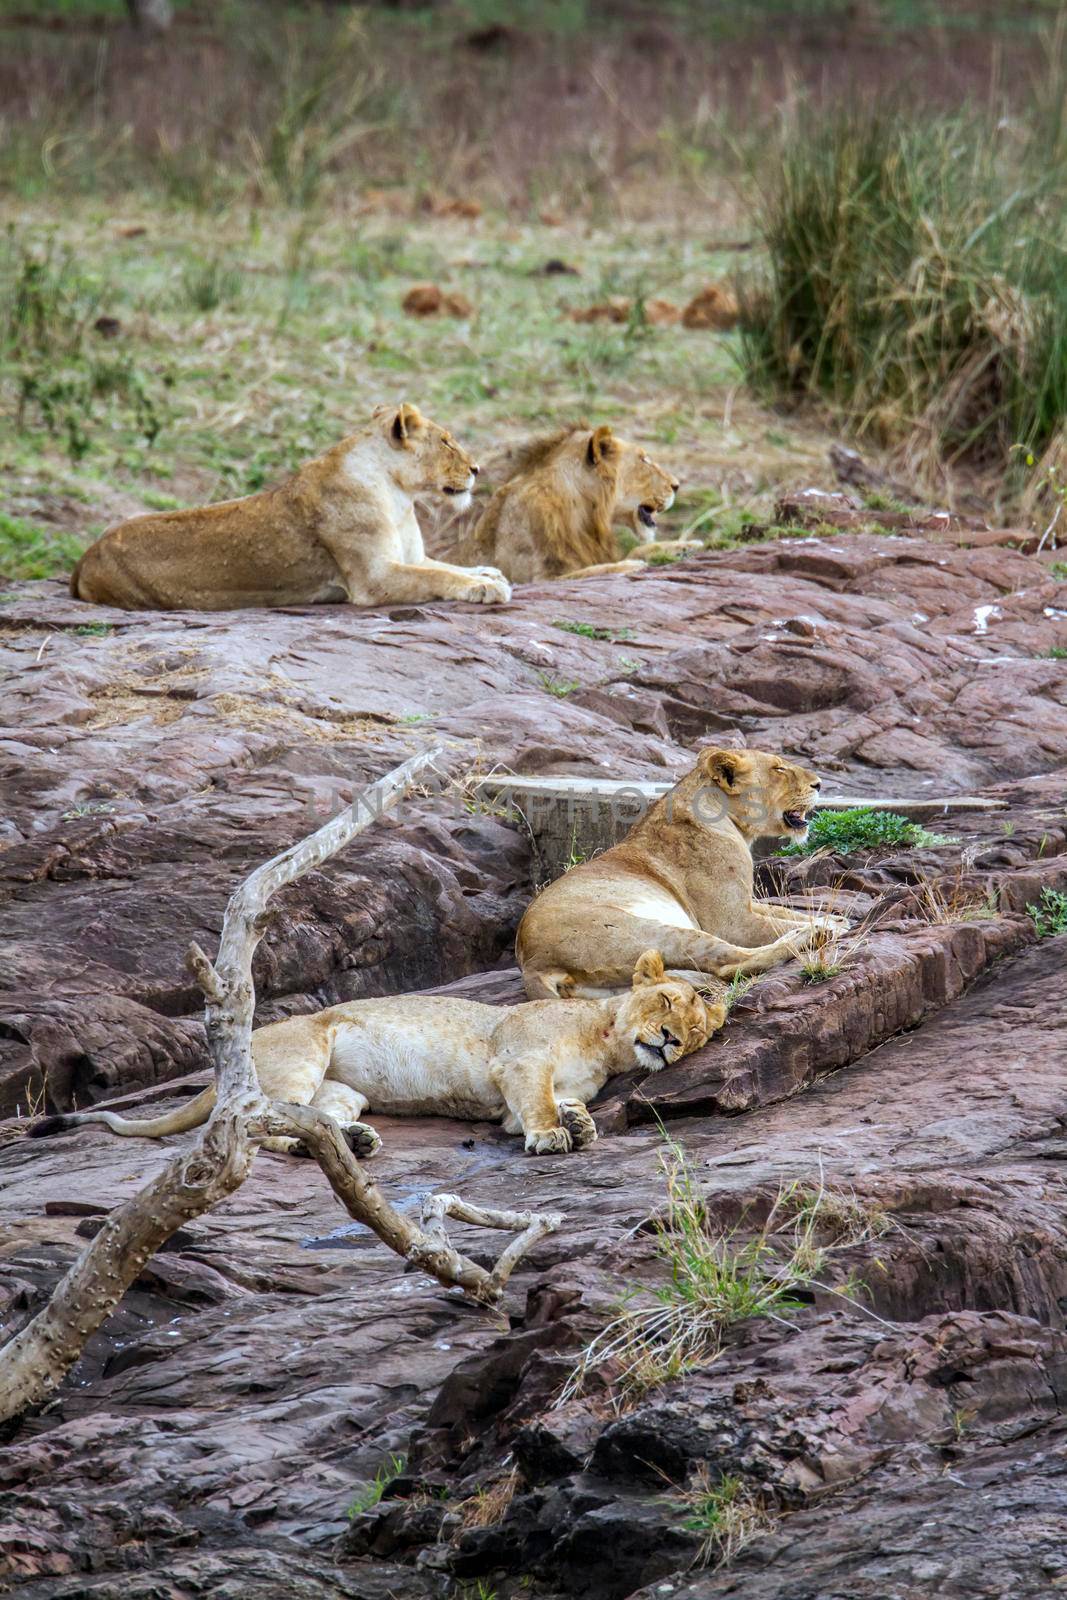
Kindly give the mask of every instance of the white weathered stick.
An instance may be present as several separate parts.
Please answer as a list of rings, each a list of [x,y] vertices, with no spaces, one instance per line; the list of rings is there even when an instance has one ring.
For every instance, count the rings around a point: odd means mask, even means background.
[[[513,1231],[518,1235],[501,1254],[488,1277],[484,1290],[477,1297],[493,1301],[498,1298],[519,1261],[539,1240],[560,1227],[564,1219],[560,1213],[515,1212],[475,1206],[452,1194],[442,1193],[426,1197],[422,1206],[422,1221],[425,1235],[435,1242],[447,1241],[443,1218],[450,1216],[471,1225]]]
[[[215,964],[193,943],[187,961],[206,997],[205,1023],[219,1093],[215,1109],[194,1148],[175,1157],[144,1190],[108,1216],[99,1232],[57,1286],[47,1305],[0,1350],[0,1421],[40,1402],[60,1381],[151,1256],[180,1225],[203,1213],[242,1184],[250,1171],[258,1139],[278,1133],[300,1137],[312,1151],[343,1204],[400,1255],[486,1304],[498,1298],[515,1263],[534,1240],[558,1225],[558,1219],[475,1211],[462,1219],[524,1229],[490,1273],[459,1255],[449,1243],[441,1220],[445,1214],[463,1217],[453,1196],[440,1211],[431,1237],[394,1210],[374,1183],[364,1177],[334,1120],[311,1108],[268,1103],[260,1089],[250,1049],[255,997],[250,964],[266,925],[266,909],[272,893],[328,859],[396,803],[441,752],[435,749],[412,758],[378,782],[349,808],[306,839],[256,869],[231,895]]]

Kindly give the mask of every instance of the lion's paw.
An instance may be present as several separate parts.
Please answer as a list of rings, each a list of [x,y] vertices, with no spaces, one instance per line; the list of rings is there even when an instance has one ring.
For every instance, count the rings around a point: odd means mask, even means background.
[[[780,951],[794,957],[799,957],[822,948],[833,941],[834,935],[830,929],[812,923],[805,926],[799,925],[780,936],[777,945]]]
[[[279,1139],[272,1144],[271,1148],[280,1151],[284,1145],[286,1154],[301,1159],[313,1159],[311,1148],[301,1140],[293,1138],[294,1139]]]
[[[571,1135],[565,1127],[559,1127],[547,1130],[528,1132],[525,1141],[525,1153],[533,1155],[558,1154],[570,1152],[572,1145]]]
[[[260,1149],[267,1152],[300,1157],[309,1157],[310,1152],[300,1139],[288,1136],[276,1136],[265,1139],[260,1142]]]
[[[726,1005],[719,1003],[706,1003],[705,1007],[708,1031],[709,1035],[721,1029],[725,1024],[728,1014]]]
[[[460,598],[473,603],[496,604],[509,603],[512,593],[511,585],[501,572],[492,576],[480,576],[472,582]]]
[[[558,1114],[561,1127],[570,1135],[572,1148],[581,1149],[591,1145],[598,1137],[595,1123],[582,1101],[572,1099],[558,1101]]]
[[[382,1140],[374,1128],[365,1123],[357,1122],[342,1129],[342,1134],[349,1149],[354,1156],[360,1159],[371,1159],[382,1149]]]

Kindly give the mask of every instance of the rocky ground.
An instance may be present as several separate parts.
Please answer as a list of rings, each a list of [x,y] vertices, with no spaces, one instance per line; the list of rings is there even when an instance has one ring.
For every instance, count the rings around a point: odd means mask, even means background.
[[[168,1149],[90,1131],[24,1144],[18,1114],[115,1097],[164,1103],[205,1080],[199,1003],[182,961],[190,938],[211,949],[233,884],[413,750],[441,743],[443,781],[283,896],[255,965],[260,1021],[349,997],[446,984],[495,1001],[519,998],[509,942],[532,885],[530,838],[476,795],[473,778],[488,771],[671,778],[711,739],[782,748],[814,763],[839,793],[994,797],[1003,809],[953,812],[935,848],[764,864],[765,888],[847,910],[857,926],[825,982],[784,967],[748,990],[708,1049],[646,1081],[615,1080],[595,1109],[603,1138],[585,1155],[536,1163],[496,1129],[427,1120],[382,1123],[381,1183],[405,1205],[434,1188],[567,1213],[516,1276],[503,1315],[482,1313],[413,1274],[338,1209],[315,1167],[264,1154],[243,1190],[160,1252],[51,1403],[10,1430],[0,1454],[0,1574],[27,1597],[345,1596],[740,1595],[796,1600],[1049,1596],[1067,1584],[1064,1394],[1067,935],[1038,940],[1026,907],[1067,882],[1067,668],[1067,588],[1044,558],[927,525],[919,536],[835,532],[759,543],[627,577],[522,589],[507,610],[442,605],[363,613],[334,608],[225,616],[131,615],[72,603],[58,581],[20,585],[1,612],[0,1109],[9,1116],[0,1169],[0,1305],[9,1328],[37,1304],[99,1217],[156,1172]],[[786,1184],[823,1182],[879,1227],[826,1238],[834,1265],[786,1316],[738,1323],[717,1360],[620,1408],[604,1383],[555,1404],[580,1349],[614,1314],[623,1288],[664,1273],[647,1219],[665,1206],[659,1119],[684,1150],[716,1223],[746,1239]],[[701,1567],[702,1533],[689,1526],[703,1474],[736,1477],[759,1514],[756,1535],[727,1567]],[[406,1462],[376,1505],[366,1486]]]

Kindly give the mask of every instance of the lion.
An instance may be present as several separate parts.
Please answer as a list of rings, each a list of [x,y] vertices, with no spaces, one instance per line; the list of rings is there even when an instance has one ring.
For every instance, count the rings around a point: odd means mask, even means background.
[[[657,514],[670,508],[680,483],[653,460],[641,446],[617,438],[606,425],[592,430],[583,423],[531,441],[508,454],[507,477],[493,495],[479,519],[460,545],[462,556],[498,563],[513,583],[638,571],[655,552],[678,554],[703,548],[697,541],[644,542],[621,561],[612,528],[616,522],[628,522],[639,538],[643,530],[655,530]]]
[[[526,1154],[558,1154],[590,1145],[598,1135],[585,1105],[613,1075],[638,1067],[654,1073],[698,1048],[726,1021],[726,1006],[712,1002],[687,981],[667,979],[660,954],[648,949],[634,963],[631,989],[608,999],[581,1001],[552,999],[501,1007],[443,996],[404,996],[348,1002],[267,1025],[252,1034],[252,1051],[260,1086],[268,1099],[315,1107],[336,1120],[355,1154],[372,1155],[381,1146],[377,1133],[360,1119],[367,1109],[394,1115],[435,1115],[471,1120],[502,1120],[506,1133],[524,1135]],[[100,1122],[119,1135],[157,1138],[195,1128],[205,1123],[217,1100],[213,1085],[179,1109],[151,1120],[133,1120],[102,1110],[47,1117],[30,1128],[34,1137]],[[261,1147],[288,1154],[308,1154],[298,1138],[270,1137]]]
[[[403,404],[398,408],[378,407],[367,426],[301,467],[280,486],[240,499],[192,509],[139,516],[112,527],[85,551],[70,575],[73,598],[131,609],[217,610],[343,602],[360,605],[454,599],[484,603],[507,603],[511,585],[494,567],[466,568],[427,558],[414,506],[416,497],[429,493],[448,494],[458,506],[467,505],[479,468],[445,429],[421,415],[415,405]]]
[[[709,974],[720,980],[757,974],[821,944],[848,925],[843,918],[804,914],[754,899],[751,842],[758,837],[785,836],[800,841],[807,837],[809,811],[821,787],[816,774],[780,756],[759,750],[705,749],[694,767],[633,826],[623,842],[576,866],[543,890],[527,909],[518,929],[516,951],[529,998],[603,996],[621,987],[640,952],[653,945],[664,955],[668,977],[700,984]]]

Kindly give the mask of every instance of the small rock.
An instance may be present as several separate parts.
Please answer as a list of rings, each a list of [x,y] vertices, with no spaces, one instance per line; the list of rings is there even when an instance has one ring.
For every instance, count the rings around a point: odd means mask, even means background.
[[[459,293],[443,291],[437,284],[420,284],[412,287],[405,296],[401,308],[410,315],[422,317],[437,315],[443,315],[461,319],[470,317],[473,313],[473,305],[467,297]]]
[[[558,257],[551,257],[540,267],[534,269],[531,275],[538,276],[580,275],[580,269]]]
[[[622,324],[628,322],[632,308],[632,303],[629,299],[615,298],[587,307],[572,308],[567,311],[568,318],[574,322],[584,324],[605,323]]]
[[[646,321],[653,325],[672,325],[678,322],[682,315],[681,309],[671,301],[655,298],[646,301],[644,309]]]
[[[682,314],[682,325],[688,329],[725,331],[733,328],[740,319],[740,308],[736,297],[732,291],[720,284],[711,284],[694,296]]]
[[[453,197],[430,194],[423,198],[421,209],[428,214],[440,218],[464,218],[470,220],[476,219],[482,215],[483,208],[480,202],[471,197]]]

